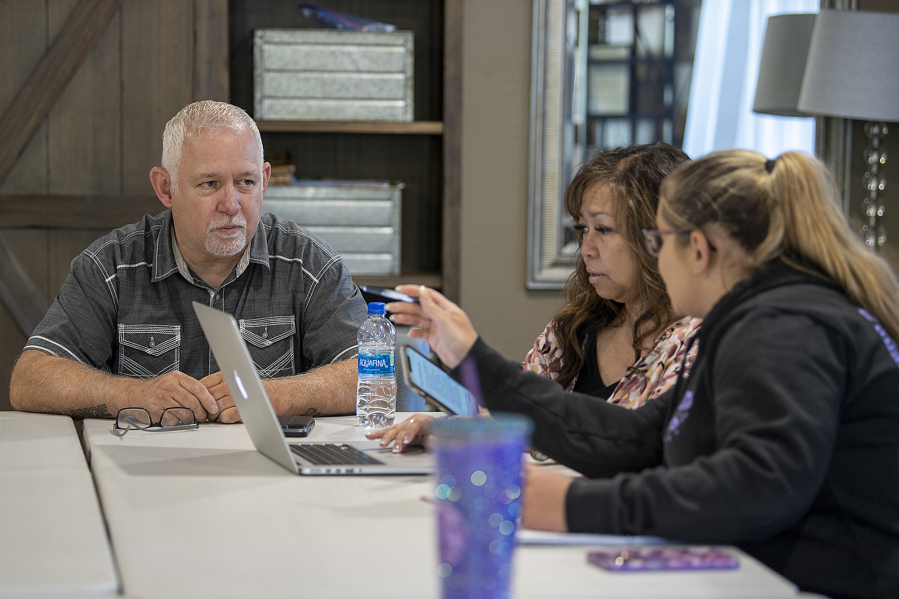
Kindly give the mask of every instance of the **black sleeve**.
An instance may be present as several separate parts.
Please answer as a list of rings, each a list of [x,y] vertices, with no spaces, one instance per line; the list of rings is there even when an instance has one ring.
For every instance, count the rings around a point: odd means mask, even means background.
[[[567,392],[553,380],[522,370],[520,363],[507,361],[479,338],[469,354],[476,362],[486,407],[492,411],[516,412],[528,416],[536,423],[532,445],[557,461],[589,477],[609,476],[622,471],[636,471],[662,463],[661,429],[668,400],[663,396],[652,401],[637,410],[630,410],[584,394]]]
[[[714,411],[715,447],[711,454],[699,456],[681,465],[655,468],[636,474],[622,474],[610,480],[595,481],[577,480],[570,487],[566,501],[569,530],[619,534],[650,534],[690,542],[729,543],[768,538],[795,524],[808,511],[825,478],[836,437],[840,404],[846,385],[845,344],[838,335],[802,316],[767,313],[756,314],[731,329],[719,344],[711,374],[694,370],[692,375],[704,377],[694,383],[706,386],[714,396],[695,400],[709,402],[706,408]]]

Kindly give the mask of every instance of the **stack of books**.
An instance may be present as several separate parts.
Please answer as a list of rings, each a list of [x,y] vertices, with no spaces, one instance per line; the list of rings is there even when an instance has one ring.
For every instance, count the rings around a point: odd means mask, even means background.
[[[295,164],[285,164],[283,165],[273,165],[271,168],[271,174],[269,182],[269,185],[290,185],[296,182],[293,177],[296,170]]]

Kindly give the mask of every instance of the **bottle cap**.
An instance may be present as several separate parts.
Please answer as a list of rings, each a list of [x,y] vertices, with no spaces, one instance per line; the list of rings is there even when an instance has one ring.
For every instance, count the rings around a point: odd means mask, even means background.
[[[372,302],[368,304],[368,314],[372,315],[372,314],[376,315],[380,314],[381,315],[386,314],[385,303],[381,302]]]

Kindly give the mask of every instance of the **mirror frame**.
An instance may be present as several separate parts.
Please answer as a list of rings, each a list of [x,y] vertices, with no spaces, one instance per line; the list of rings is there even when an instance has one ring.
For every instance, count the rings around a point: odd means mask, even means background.
[[[564,194],[570,177],[574,131],[572,117],[574,72],[578,19],[575,0],[534,0],[533,5],[529,175],[528,234],[527,247],[527,289],[562,289],[573,268],[577,245],[565,244],[563,228],[567,215],[564,205]]]

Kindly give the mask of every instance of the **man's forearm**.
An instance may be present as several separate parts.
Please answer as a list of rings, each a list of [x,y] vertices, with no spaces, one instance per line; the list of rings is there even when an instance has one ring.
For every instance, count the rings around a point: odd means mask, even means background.
[[[288,378],[264,381],[264,385],[275,410],[278,415],[305,415],[318,416],[351,414],[355,412],[355,399],[357,376],[357,360],[351,359],[322,367],[305,374]]]
[[[118,402],[127,397],[130,380],[113,376],[64,358],[55,357],[36,350],[26,350],[19,358],[13,371],[10,384],[10,398],[13,408],[22,411],[56,413],[78,418],[115,416],[119,408]]]

